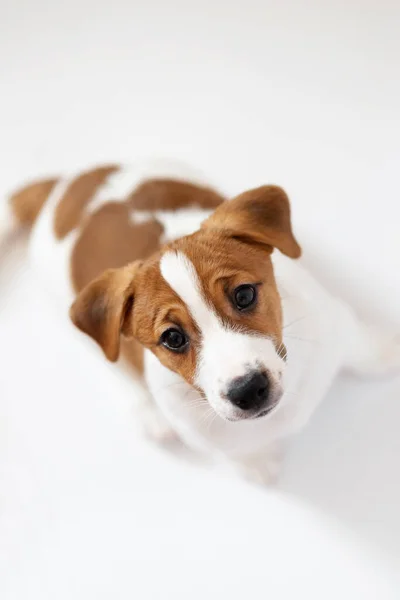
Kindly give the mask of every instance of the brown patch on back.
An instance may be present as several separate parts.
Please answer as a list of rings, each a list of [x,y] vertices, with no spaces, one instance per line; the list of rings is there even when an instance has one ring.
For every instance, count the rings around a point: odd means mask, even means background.
[[[72,181],[61,198],[56,208],[54,218],[54,228],[57,239],[62,239],[79,224],[83,213],[86,206],[90,201],[97,190],[106,180],[111,174],[117,171],[119,167],[114,165],[97,168],[84,173]]]
[[[92,280],[99,276],[105,269],[122,267],[135,260],[147,258],[158,249],[160,237],[163,231],[162,225],[154,220],[138,224],[130,223],[130,208],[125,204],[111,202],[104,205],[95,213],[91,216],[83,227],[79,237],[73,249],[71,259],[71,276],[75,291],[78,292]]]
[[[58,180],[57,178],[53,178],[33,183],[24,187],[13,194],[10,199],[10,205],[15,216],[22,225],[29,226],[33,224],[37,217],[41,209]]]
[[[149,179],[142,183],[137,188],[128,198],[131,207],[136,209],[153,211],[156,210],[177,210],[181,208],[194,206],[206,209],[211,209],[216,207],[224,201],[224,198],[217,192],[210,188],[196,185],[187,182],[169,179]]]

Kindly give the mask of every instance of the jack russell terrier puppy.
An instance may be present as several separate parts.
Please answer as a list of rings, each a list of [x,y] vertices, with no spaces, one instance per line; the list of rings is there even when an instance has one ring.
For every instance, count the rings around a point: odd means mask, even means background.
[[[281,441],[304,426],[339,372],[346,368],[359,373],[382,373],[400,366],[400,344],[373,332],[359,321],[348,306],[330,295],[296,262],[302,252],[292,230],[289,200],[282,188],[270,184],[242,193],[229,201],[183,164],[147,161],[128,169],[117,166],[102,166],[70,178],[54,178],[38,181],[22,188],[1,205],[4,213],[0,225],[8,231],[20,225],[32,226],[31,255],[47,283],[51,283],[75,325],[97,343],[111,362],[122,356],[144,379],[146,392],[139,405],[146,430],[161,443],[177,437],[194,450],[229,461],[247,476],[261,482],[271,482],[278,474]]]

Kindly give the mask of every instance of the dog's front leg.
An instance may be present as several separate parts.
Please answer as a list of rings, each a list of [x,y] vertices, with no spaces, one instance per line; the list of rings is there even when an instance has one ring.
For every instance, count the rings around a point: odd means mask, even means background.
[[[248,455],[235,459],[234,465],[236,470],[241,476],[250,481],[259,485],[273,485],[277,483],[281,470],[284,454],[283,443],[277,440],[255,454]]]
[[[135,423],[140,433],[145,437],[153,442],[163,445],[169,445],[178,441],[179,436],[168,421],[161,412],[148,389],[144,385],[140,384],[140,386],[135,397],[134,412]]]

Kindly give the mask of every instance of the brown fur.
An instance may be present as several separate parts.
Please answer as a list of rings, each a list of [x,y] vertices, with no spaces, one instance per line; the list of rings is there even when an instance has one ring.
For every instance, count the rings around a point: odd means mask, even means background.
[[[10,199],[10,204],[13,214],[21,225],[26,226],[31,226],[36,219],[41,209],[58,180],[57,178],[53,178],[33,183],[23,187],[12,195]]]
[[[291,226],[291,216],[289,199],[282,188],[272,185],[268,185],[244,192],[231,201],[220,206],[202,226],[204,228],[225,231],[225,234],[240,240],[254,244],[258,243],[268,247],[271,251],[274,247],[279,249],[284,254],[292,258],[299,258],[301,254],[301,249],[293,234]]]
[[[130,223],[130,210],[127,204],[115,203],[110,202],[102,206],[97,212],[90,216],[83,226],[73,250],[71,258],[71,274],[74,287],[77,292],[107,269],[122,267],[135,260],[149,258],[159,247],[159,241],[163,231],[162,225],[155,220],[138,224]]]
[[[132,208],[152,211],[161,209],[166,210],[177,210],[184,207],[197,207],[206,209],[210,209],[214,208],[223,202],[224,198],[217,192],[210,188],[200,186],[186,182],[167,179],[149,179],[140,185],[130,196],[128,200]]]
[[[144,356],[143,347],[136,339],[132,338],[126,338],[122,336],[121,339],[121,360],[133,373],[136,377],[139,374],[143,374],[144,366]]]
[[[110,175],[119,169],[116,165],[100,167],[84,173],[72,181],[68,187],[55,210],[54,225],[55,234],[58,239],[62,239],[80,224],[81,218],[85,208],[101,185],[105,182]]]

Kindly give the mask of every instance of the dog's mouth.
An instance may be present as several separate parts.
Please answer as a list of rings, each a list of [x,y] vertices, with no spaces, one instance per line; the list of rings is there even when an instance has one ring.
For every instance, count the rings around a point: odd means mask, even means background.
[[[238,422],[261,419],[272,413],[279,403],[279,399],[273,404],[263,409],[259,412],[254,414],[246,413],[242,413],[241,415],[231,416],[224,415],[222,418],[227,421],[232,422]]]
[[[279,399],[276,401],[271,405],[261,411],[256,415],[252,418],[257,419],[262,418],[268,415],[276,409],[279,404]]]

